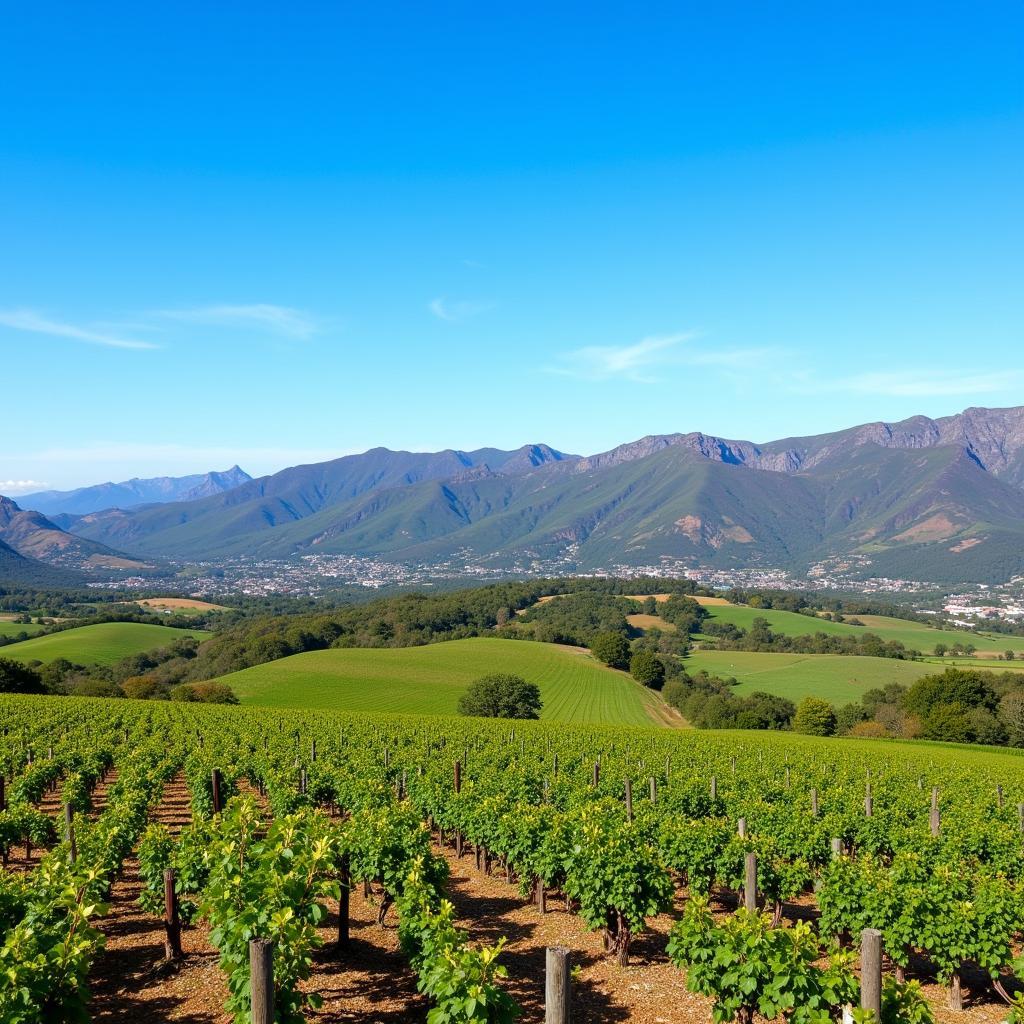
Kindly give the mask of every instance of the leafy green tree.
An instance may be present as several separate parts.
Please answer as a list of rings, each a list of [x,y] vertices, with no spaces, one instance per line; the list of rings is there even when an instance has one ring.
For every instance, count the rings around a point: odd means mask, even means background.
[[[808,696],[799,703],[793,720],[793,728],[796,732],[808,735],[821,736],[830,736],[835,733],[837,725],[837,716],[830,703],[820,698]]]
[[[934,648],[934,655],[937,657],[944,657],[948,649],[946,644],[942,643],[937,643]]]
[[[473,682],[459,700],[459,712],[463,715],[481,717],[521,719],[537,719],[542,706],[539,688],[517,675],[498,673],[484,676]]]
[[[605,632],[597,635],[591,645],[591,650],[595,657],[607,665],[614,668],[625,669],[629,667],[630,659],[630,647],[626,634],[619,632]]]
[[[976,737],[968,718],[969,706],[961,702],[934,705],[924,721],[923,737],[927,739],[965,743],[972,742]]]
[[[658,610],[656,597],[648,596],[643,603],[643,608],[644,614],[653,615],[658,615]]]
[[[866,713],[862,704],[855,702],[851,702],[840,707],[836,713],[836,733],[845,734],[857,724],[866,720]]]
[[[645,686],[654,689],[660,689],[665,682],[665,669],[663,663],[653,652],[646,650],[641,650],[631,656],[629,669],[633,678]]]
[[[993,711],[997,703],[997,698],[986,674],[972,669],[948,668],[942,673],[924,676],[912,685],[903,698],[903,705],[907,710],[926,718],[937,705],[959,704],[965,707],[983,707]]]
[[[1014,747],[1024,747],[1024,691],[1010,691],[1004,695],[1000,702],[999,709],[999,717],[1008,734],[1008,742]]]
[[[44,689],[41,676],[35,671],[19,662],[10,659],[0,658],[0,692],[15,693],[43,693]]]

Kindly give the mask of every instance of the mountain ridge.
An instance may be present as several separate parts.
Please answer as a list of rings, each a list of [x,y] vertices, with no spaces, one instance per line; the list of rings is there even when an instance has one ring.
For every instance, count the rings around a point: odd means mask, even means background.
[[[126,509],[152,503],[180,500],[191,501],[229,490],[251,479],[236,463],[230,469],[177,477],[132,478],[118,483],[107,482],[66,491],[52,490],[21,495],[20,500],[26,507],[46,515],[81,515],[113,508]]]
[[[938,420],[918,415],[892,423],[877,421],[827,433],[756,443],[699,432],[650,435],[591,456],[568,456],[546,445],[419,453],[378,448],[323,463],[289,468],[203,499],[88,514],[69,524],[75,534],[139,556],[189,559],[249,556],[281,559],[311,553],[377,556],[398,561],[440,563],[463,557],[501,569],[551,561],[579,570],[677,565],[806,569],[840,559],[863,566],[868,574],[947,580],[991,579],[1024,571],[1024,406],[1005,409],[972,408]]]

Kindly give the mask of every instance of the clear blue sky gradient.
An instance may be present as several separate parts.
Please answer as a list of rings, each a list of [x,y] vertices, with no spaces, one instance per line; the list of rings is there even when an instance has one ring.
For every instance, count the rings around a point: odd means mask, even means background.
[[[0,439],[0,492],[216,468],[238,461],[253,474],[379,445],[417,449],[547,442],[568,451],[591,452],[649,433],[699,429],[753,440],[824,431],[867,420],[1024,402],[1024,14],[1021,4],[463,4],[40,4],[9,9],[0,39],[0,379],[5,428]]]

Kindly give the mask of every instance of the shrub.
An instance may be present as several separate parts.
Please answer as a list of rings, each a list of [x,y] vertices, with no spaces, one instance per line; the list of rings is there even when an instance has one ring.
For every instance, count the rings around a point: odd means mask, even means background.
[[[460,714],[470,716],[521,719],[537,719],[542,706],[539,688],[515,674],[489,674],[474,681],[460,698],[458,707]]]
[[[872,720],[856,723],[849,731],[850,737],[869,738],[887,738],[889,735],[888,730],[879,722]]]
[[[238,700],[230,687],[226,684],[213,681],[207,681],[179,685],[171,691],[171,699],[176,701],[221,704],[237,704]]]
[[[799,703],[793,721],[793,728],[796,732],[808,735],[823,736],[830,736],[835,733],[837,724],[837,717],[830,703],[820,698],[808,696]]]

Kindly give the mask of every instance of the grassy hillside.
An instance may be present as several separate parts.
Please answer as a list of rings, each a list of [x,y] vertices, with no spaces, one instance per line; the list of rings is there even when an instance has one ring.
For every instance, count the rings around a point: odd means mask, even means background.
[[[0,635],[5,637],[16,636],[23,632],[33,636],[41,631],[44,627],[36,623],[28,624],[23,624],[17,623],[7,620],[0,620]]]
[[[760,691],[776,694],[797,702],[805,696],[817,696],[839,705],[856,700],[867,690],[894,682],[909,685],[922,676],[939,671],[936,665],[890,659],[839,655],[814,655],[721,651],[696,651],[685,659],[685,668],[692,673],[703,669],[713,675],[736,678],[741,684],[733,691],[739,695]]]
[[[542,718],[560,722],[653,725],[662,705],[658,697],[622,673],[605,668],[584,652],[554,645],[490,638],[472,638],[425,646],[400,649],[339,649],[304,653],[225,676],[222,680],[230,685],[243,703],[279,707],[415,713],[444,715],[456,713],[458,699],[469,683],[484,674],[500,671],[516,673],[540,686],[543,704]]]
[[[127,622],[89,624],[53,634],[34,638],[2,648],[2,656],[26,662],[36,660],[46,663],[63,657],[76,664],[112,664],[127,656],[162,647],[185,636],[204,638],[211,634],[202,630],[182,630],[166,626]]]
[[[871,631],[887,641],[900,641],[908,647],[930,654],[938,643],[949,645],[957,643],[974,645],[979,653],[1000,654],[1007,650],[1024,652],[1024,637],[936,629],[922,623],[884,616],[866,615],[856,617],[864,626],[851,625],[786,611],[768,610],[727,604],[708,607],[710,622],[730,623],[747,630],[756,617],[766,618],[773,632],[794,636],[821,632],[832,635],[858,636]]]

